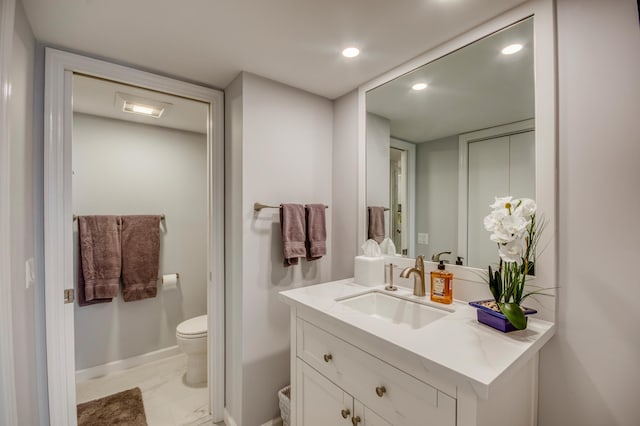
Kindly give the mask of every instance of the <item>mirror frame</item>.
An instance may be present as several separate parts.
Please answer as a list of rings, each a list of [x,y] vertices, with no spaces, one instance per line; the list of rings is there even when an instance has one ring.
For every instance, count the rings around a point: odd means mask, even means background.
[[[555,288],[557,281],[557,210],[556,206],[557,186],[557,122],[556,41],[555,11],[553,0],[531,0],[496,17],[491,20],[464,33],[369,81],[358,88],[358,183],[357,252],[360,253],[360,246],[367,236],[366,199],[366,93],[375,88],[509,26],[530,17],[534,17],[535,118],[536,126],[535,145],[536,179],[536,200],[538,207],[548,222],[540,244],[544,249],[544,254],[539,257],[536,273],[536,281],[546,288]],[[464,267],[459,271],[470,271],[455,275],[467,281],[483,282],[478,273],[485,270],[471,267]]]

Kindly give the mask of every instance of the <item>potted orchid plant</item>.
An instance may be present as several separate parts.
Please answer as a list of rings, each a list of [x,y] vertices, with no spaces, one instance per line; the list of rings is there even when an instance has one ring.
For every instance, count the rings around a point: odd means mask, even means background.
[[[484,220],[484,228],[491,233],[490,239],[498,245],[499,264],[496,270],[488,266],[488,275],[485,279],[495,300],[471,302],[472,305],[478,308],[478,320],[504,332],[525,329],[527,325],[526,315],[535,313],[537,311],[520,306],[526,298],[535,294],[543,294],[544,289],[526,291],[527,278],[534,273],[536,250],[545,222],[536,216],[537,207],[535,201],[527,198],[517,199],[510,197],[496,197],[494,203],[490,206],[493,210]]]

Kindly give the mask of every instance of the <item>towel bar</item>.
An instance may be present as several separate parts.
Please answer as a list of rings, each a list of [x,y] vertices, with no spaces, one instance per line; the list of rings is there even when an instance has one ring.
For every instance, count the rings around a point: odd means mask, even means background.
[[[281,207],[279,206],[275,206],[267,205],[260,203],[256,202],[255,204],[254,202],[254,211],[258,212],[259,211],[266,208],[275,208],[279,209]],[[325,205],[325,209],[329,207]]]
[[[73,221],[75,222],[78,218],[78,216],[77,215],[73,215]],[[163,214],[161,214],[160,217],[161,220],[165,220],[165,215]]]

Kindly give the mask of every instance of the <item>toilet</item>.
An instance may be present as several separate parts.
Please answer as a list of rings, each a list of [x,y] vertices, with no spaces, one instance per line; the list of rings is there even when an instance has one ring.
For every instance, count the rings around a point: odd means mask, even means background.
[[[207,336],[208,332],[207,321],[207,315],[203,315],[183,321],[177,326],[176,331],[177,344],[182,351],[187,355],[187,363],[186,376],[185,380],[188,385],[196,385],[206,383],[207,379]]]

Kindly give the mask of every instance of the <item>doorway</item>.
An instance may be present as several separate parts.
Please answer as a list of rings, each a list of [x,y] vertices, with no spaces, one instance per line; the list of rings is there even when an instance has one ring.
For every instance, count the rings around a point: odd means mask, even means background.
[[[76,393],[76,370],[80,370],[81,379],[151,361],[159,362],[155,374],[178,367],[166,363],[169,355],[180,356],[174,340],[176,323],[207,312],[207,387],[204,394],[206,408],[200,412],[216,423],[224,418],[224,367],[223,180],[224,172],[223,135],[223,94],[219,91],[52,49],[46,49],[45,106],[45,285],[50,415],[51,424],[76,425],[76,404],[80,395]],[[166,274],[168,281],[177,273],[177,284],[164,287],[158,282],[157,297],[126,303],[119,301],[77,308],[74,274],[78,268],[74,251],[75,215],[121,215],[156,214],[164,217],[160,224],[160,261],[159,278]],[[106,103],[119,109],[128,99],[147,98],[146,107],[155,102],[174,112],[166,118],[179,116],[177,106],[184,103],[201,108],[201,132],[174,128],[166,123],[149,129],[132,119],[124,125],[113,118],[78,110],[82,97],[78,91],[84,84],[113,84]],[[179,134],[182,141],[189,140],[190,152],[179,156],[169,140]],[[90,338],[89,323],[93,323],[94,341],[76,349],[76,337]],[[143,143],[127,142],[126,138],[139,133],[147,133],[149,140]],[[185,251],[195,253],[200,261],[184,260]],[[198,192],[187,201],[183,197],[186,192]],[[127,164],[132,174],[126,175],[122,166]],[[193,181],[179,183],[190,175]],[[112,177],[108,178],[109,168],[114,169]],[[130,191],[136,185],[142,192]],[[190,239],[197,247],[188,247]],[[153,156],[161,151],[163,158]]]

